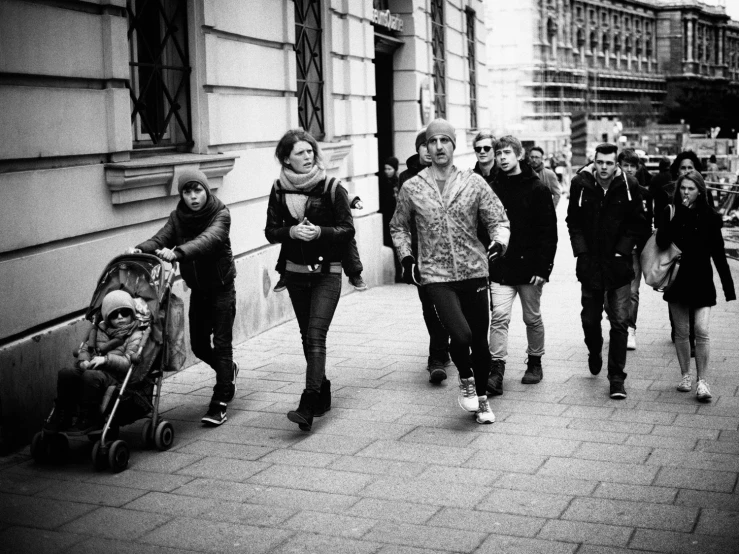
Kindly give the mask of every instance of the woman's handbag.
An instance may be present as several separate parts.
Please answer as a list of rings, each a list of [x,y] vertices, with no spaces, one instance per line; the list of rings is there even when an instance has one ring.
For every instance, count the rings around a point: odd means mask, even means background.
[[[659,248],[656,242],[656,229],[645,245],[640,258],[643,273],[646,284],[661,292],[667,291],[673,283],[680,268],[681,251],[673,242],[668,248],[663,250]],[[670,220],[673,218],[675,209],[673,205],[670,205]]]

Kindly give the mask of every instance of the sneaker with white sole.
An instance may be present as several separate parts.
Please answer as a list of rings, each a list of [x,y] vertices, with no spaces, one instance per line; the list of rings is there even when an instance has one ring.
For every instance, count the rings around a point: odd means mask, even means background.
[[[211,402],[208,411],[201,420],[202,423],[211,426],[217,426],[223,424],[227,419],[226,413],[227,403],[223,402]]]
[[[627,350],[636,350],[636,336],[635,338],[636,329],[632,327],[628,327],[627,346]]]
[[[476,389],[474,376],[467,379],[459,378],[459,388],[458,403],[461,408],[469,412],[477,412],[479,407],[478,399]]]
[[[677,390],[681,392],[690,392],[692,389],[692,375],[689,373],[682,376],[682,381],[677,385]]]
[[[478,424],[491,424],[495,422],[495,416],[490,407],[488,400],[486,398],[485,400],[479,399],[478,408],[476,415],[476,420]]]
[[[697,383],[696,396],[697,400],[702,401],[709,401],[712,397],[712,395],[705,380],[700,378]]]
[[[364,281],[361,275],[354,276],[349,276],[349,282],[357,291],[362,292],[368,290],[368,286]]]

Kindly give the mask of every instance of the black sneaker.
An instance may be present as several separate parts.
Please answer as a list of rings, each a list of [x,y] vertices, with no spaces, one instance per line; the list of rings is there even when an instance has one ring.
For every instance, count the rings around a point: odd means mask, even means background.
[[[588,358],[588,362],[590,373],[593,375],[598,375],[602,369],[602,365],[603,361],[601,352],[596,353],[589,353]]]
[[[212,402],[209,407],[208,411],[201,420],[202,423],[209,426],[217,426],[223,424],[227,419],[226,410],[228,405],[224,402]]]
[[[368,287],[361,276],[362,275],[356,275],[358,276],[349,277],[349,282],[357,291],[362,292],[367,291]]]
[[[226,402],[231,402],[235,395],[237,388],[235,382],[236,382],[236,378],[239,372],[239,366],[237,362],[232,362],[233,374],[232,384],[233,388],[229,396],[226,400]]]
[[[627,396],[624,386],[623,382],[612,382],[610,385],[610,397],[614,399],[625,399]]]
[[[428,365],[427,369],[429,373],[429,382],[434,384],[438,384],[447,378],[446,365],[443,361],[432,359],[430,356],[428,360]]]
[[[280,278],[273,289],[273,292],[277,293],[286,290],[287,286],[287,280],[285,275],[281,275]]]

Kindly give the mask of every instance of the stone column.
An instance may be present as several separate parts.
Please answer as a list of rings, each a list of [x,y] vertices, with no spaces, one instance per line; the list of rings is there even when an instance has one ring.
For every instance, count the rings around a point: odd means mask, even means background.
[[[687,40],[687,62],[693,62],[693,52],[694,42],[693,31],[694,33],[693,26],[693,21],[688,19],[687,24],[687,30],[686,34]]]

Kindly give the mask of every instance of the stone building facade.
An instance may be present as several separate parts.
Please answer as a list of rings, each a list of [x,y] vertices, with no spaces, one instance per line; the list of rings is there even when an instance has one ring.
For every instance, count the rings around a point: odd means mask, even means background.
[[[571,117],[578,112],[587,113],[592,140],[613,140],[614,119],[654,119],[688,90],[698,88],[704,92],[727,86],[735,88],[739,85],[737,42],[738,23],[728,18],[723,7],[710,6],[691,0],[522,0],[518,2],[488,2],[487,24],[489,29],[488,52],[490,79],[490,109],[494,128],[519,133],[523,139],[541,144],[551,151],[562,149],[569,140]]]
[[[378,209],[378,160],[392,153],[403,160],[412,153],[418,127],[441,112],[457,127],[460,161],[473,159],[468,142],[471,129],[488,123],[482,0],[67,0],[63,2],[6,0],[0,3],[0,183],[4,198],[0,206],[0,424],[5,440],[21,440],[37,429],[54,396],[56,371],[72,361],[71,354],[86,327],[82,317],[104,265],[117,254],[155,233],[179,200],[173,184],[183,168],[201,168],[209,178],[217,195],[231,208],[231,237],[238,270],[236,342],[294,317],[287,293],[273,294],[278,246],[267,244],[263,231],[269,190],[280,169],[272,151],[286,129],[303,126],[319,137],[329,172],[364,200],[364,210],[354,212],[358,244],[369,286],[381,284],[392,267],[392,252],[382,244],[382,221]],[[180,281],[174,291],[187,298]]]

